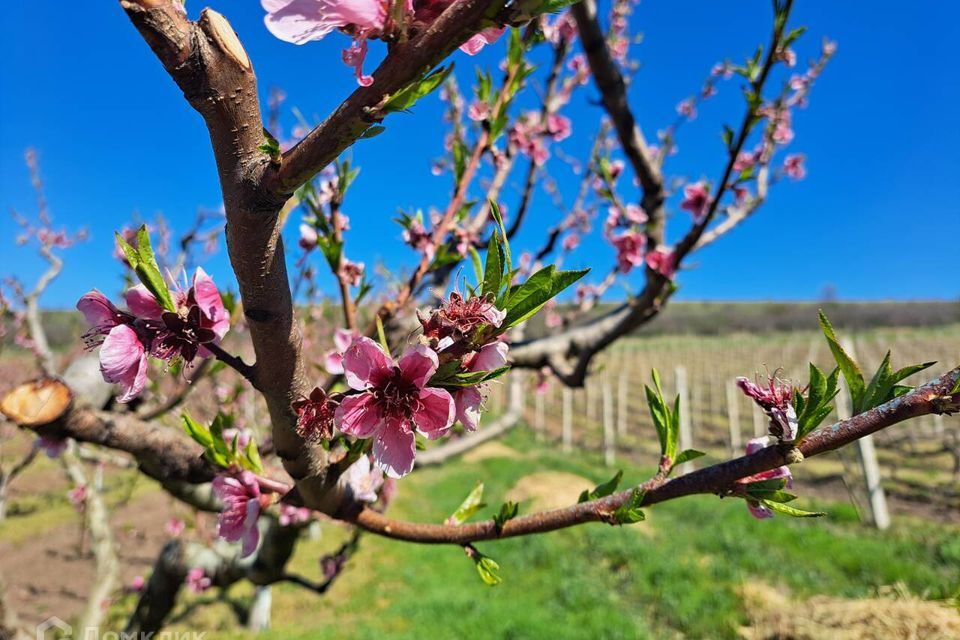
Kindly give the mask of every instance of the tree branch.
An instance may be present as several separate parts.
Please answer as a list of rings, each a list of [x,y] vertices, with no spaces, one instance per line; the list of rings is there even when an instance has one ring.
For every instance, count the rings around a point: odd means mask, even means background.
[[[602,498],[555,510],[518,517],[507,522],[501,528],[492,520],[455,526],[397,521],[365,507],[350,520],[367,531],[390,538],[426,544],[465,544],[481,540],[498,539],[547,532],[589,522],[612,522],[613,513],[630,499],[633,493],[631,489]],[[898,398],[851,418],[817,430],[802,440],[796,448],[804,457],[809,458],[843,446],[870,434],[908,419],[932,413],[960,410],[960,394],[951,395],[960,379],[960,366],[934,380]],[[641,505],[647,506],[695,494],[729,495],[739,479],[797,461],[791,445],[780,445],[766,448],[756,453],[704,468],[669,481],[656,477],[638,486],[645,494]]]

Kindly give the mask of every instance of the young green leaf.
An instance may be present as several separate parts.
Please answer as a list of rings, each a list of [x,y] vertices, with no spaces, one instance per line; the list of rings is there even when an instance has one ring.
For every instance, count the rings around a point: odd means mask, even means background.
[[[453,63],[451,65],[437,69],[421,79],[411,83],[391,97],[384,106],[384,112],[407,111],[421,98],[432,92],[444,82],[453,70]]]
[[[506,522],[516,517],[519,509],[519,504],[511,501],[508,501],[502,505],[500,511],[492,517],[498,530],[502,529]]]
[[[118,232],[116,236],[116,241],[123,251],[128,262],[140,281],[157,300],[162,307],[169,311],[176,311],[176,307],[165,280],[162,276],[150,243],[149,234],[145,225],[141,225],[137,233],[137,248],[132,247]]]
[[[693,449],[686,449],[678,454],[674,462],[674,466],[678,466],[684,463],[701,457],[707,455],[704,452]]]
[[[640,508],[643,502],[646,492],[639,487],[633,490],[629,499],[613,513],[613,520],[618,524],[632,524],[645,520],[645,514]]]
[[[830,349],[847,384],[851,396],[854,413],[857,413],[865,390],[865,383],[861,369],[840,343],[832,326],[822,309],[819,313],[819,322]]]
[[[471,517],[478,511],[486,506],[482,499],[483,498],[484,484],[478,482],[454,513],[446,520],[448,524],[460,525]]]
[[[491,558],[477,551],[473,557],[478,574],[485,584],[489,586],[497,586],[503,581],[499,574],[500,568],[499,564]]]
[[[759,501],[759,502],[767,507],[774,512],[793,517],[822,517],[828,515],[824,512],[811,512],[799,509],[782,503],[764,499]]]
[[[589,491],[585,490],[579,495],[578,503],[581,503],[608,496],[615,492],[621,481],[623,473],[620,469],[611,479],[606,482],[596,486],[594,489]]]

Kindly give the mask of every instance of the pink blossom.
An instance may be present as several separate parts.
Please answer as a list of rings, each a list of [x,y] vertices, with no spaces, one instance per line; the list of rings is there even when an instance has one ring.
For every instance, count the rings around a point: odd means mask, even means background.
[[[337,328],[334,333],[334,341],[335,349],[330,351],[325,355],[324,366],[328,373],[335,375],[343,375],[343,354],[357,336],[361,335],[358,331],[341,328]]]
[[[183,520],[176,518],[172,518],[165,523],[164,530],[167,535],[175,538],[180,536],[185,529],[186,525]]]
[[[564,237],[562,244],[562,248],[566,251],[573,251],[579,246],[580,242],[580,238],[579,234],[575,233],[570,233]]]
[[[384,484],[383,471],[379,468],[372,468],[370,458],[366,455],[362,455],[338,478],[338,485],[347,490],[354,501],[372,503],[378,500],[378,492]]]
[[[244,470],[235,475],[217,475],[212,482],[213,492],[223,504],[218,520],[218,535],[230,542],[242,541],[242,557],[250,556],[255,550],[259,541],[259,533],[257,522],[260,512],[260,489],[255,476],[249,471]]]
[[[122,403],[129,402],[141,394],[146,384],[148,365],[145,348],[136,331],[129,325],[121,324],[112,328],[101,345],[100,354],[100,367],[102,376],[105,382],[120,385],[121,393],[117,400]]]
[[[680,204],[680,208],[692,213],[696,221],[700,221],[708,212],[711,203],[710,194],[706,182],[701,181],[696,183],[688,185],[684,188],[684,198]]]
[[[787,488],[792,486],[792,474],[788,466],[782,466],[778,468],[758,473],[738,480],[738,484],[744,484],[748,490],[750,484],[765,481],[779,479],[785,479]],[[758,519],[765,519],[772,518],[774,514],[767,506],[753,500],[747,499],[747,506],[752,516]],[[776,443],[769,435],[749,440],[746,445],[746,454],[750,455]]]
[[[677,266],[675,253],[672,250],[661,247],[657,247],[654,251],[648,253],[646,257],[646,263],[649,268],[666,278],[672,278],[675,274]]]
[[[806,177],[806,168],[804,167],[805,155],[801,154],[792,154],[786,156],[783,167],[786,175],[792,179],[796,180],[800,180]]]
[[[797,56],[796,52],[792,49],[788,47],[784,49],[780,49],[777,56],[779,60],[783,61],[786,65],[786,66],[791,68],[795,66],[797,62]]]
[[[307,251],[309,251],[316,247],[318,243],[318,234],[316,229],[311,225],[305,223],[300,225],[299,229],[300,235],[299,243],[300,247]]]
[[[140,593],[143,589],[146,583],[145,578],[141,575],[136,575],[131,581],[127,587],[127,590],[132,593]]]
[[[584,54],[578,53],[571,58],[568,64],[568,68],[575,74],[575,78],[578,83],[582,85],[588,82],[590,74],[590,68],[585,56]]]
[[[555,142],[559,142],[569,137],[572,133],[572,124],[569,118],[555,114],[548,116],[547,121],[546,132]]]
[[[87,487],[84,485],[80,485],[69,491],[67,494],[68,499],[72,505],[78,512],[82,512],[85,508],[86,502],[88,496],[87,491]]]
[[[563,12],[557,16],[553,22],[549,22],[545,15],[542,30],[546,39],[552,43],[557,44],[561,42],[571,42],[577,35],[578,31],[576,23],[570,12]]]
[[[792,403],[794,392],[792,385],[788,382],[781,380],[775,374],[769,376],[767,386],[763,387],[742,376],[736,379],[737,386],[763,410],[770,419],[770,429],[771,433],[786,442],[793,442],[797,435],[798,427],[797,416]]]
[[[837,49],[837,42],[828,39],[824,39],[822,46],[822,54],[827,57],[830,57],[835,54]]]
[[[379,466],[390,477],[399,478],[409,473],[413,468],[415,453],[414,429],[432,440],[444,435],[453,423],[456,409],[452,398],[446,390],[425,386],[440,364],[436,353],[421,344],[410,348],[395,362],[377,343],[366,337],[360,337],[353,342],[344,355],[343,362],[347,384],[359,393],[345,396],[335,414],[335,425],[343,432],[359,438],[374,438],[373,455]]]
[[[279,509],[279,516],[278,521],[281,526],[286,527],[308,522],[312,519],[312,512],[309,508],[303,507],[298,508],[281,502]]]
[[[695,119],[697,115],[695,103],[692,97],[682,101],[677,105],[676,110],[678,114],[690,120]]]
[[[472,56],[475,55],[488,44],[493,44],[505,32],[505,27],[490,27],[470,37],[464,44],[460,46],[460,50]]]
[[[473,101],[468,109],[467,115],[471,120],[479,122],[488,119],[490,115],[490,107],[488,103],[476,100]]]
[[[752,151],[742,151],[738,154],[733,166],[734,171],[742,172],[753,167],[760,158],[761,151],[759,149]]]
[[[351,286],[355,287],[360,285],[362,281],[365,267],[364,263],[360,262],[353,262],[345,258],[344,257],[340,270],[341,277]]]
[[[711,77],[717,77],[721,76],[725,79],[729,79],[733,77],[733,70],[731,65],[726,62],[718,63],[711,68]]]
[[[188,572],[186,578],[186,584],[191,591],[198,594],[204,592],[212,586],[212,581],[210,577],[206,576],[205,572],[203,568],[191,568]]]
[[[622,213],[625,219],[632,224],[643,224],[647,222],[648,218],[647,214],[640,206],[633,204],[627,204]]]
[[[643,264],[644,260],[643,256],[646,244],[646,237],[642,234],[636,231],[627,230],[622,232],[610,239],[617,252],[617,259],[618,267],[621,273],[629,273],[633,267],[638,266]]]
[[[476,431],[481,415],[481,406],[484,400],[482,389],[478,386],[460,389],[453,394],[456,407],[456,419],[469,431]],[[469,372],[490,371],[504,367],[507,361],[508,347],[506,343],[497,341],[486,345],[464,360],[464,369]]]
[[[425,228],[423,224],[418,218],[412,219],[402,235],[405,242],[412,247],[425,255],[431,260],[435,254],[436,247],[431,234]]]

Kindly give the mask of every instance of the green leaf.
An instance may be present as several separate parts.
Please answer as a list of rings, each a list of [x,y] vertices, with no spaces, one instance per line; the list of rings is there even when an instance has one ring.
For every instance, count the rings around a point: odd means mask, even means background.
[[[419,80],[413,82],[390,98],[385,105],[383,109],[385,113],[408,110],[421,98],[432,92],[444,82],[453,70],[454,64],[439,68]]]
[[[859,408],[864,395],[865,387],[864,377],[860,368],[850,355],[846,352],[840,343],[831,324],[821,309],[819,313],[819,322],[830,349],[846,382],[851,395],[854,414],[859,413]]]
[[[497,298],[501,287],[503,272],[503,265],[501,262],[500,244],[498,234],[494,233],[490,239],[487,250],[485,267],[481,290],[481,295],[490,295]]]
[[[828,515],[824,512],[811,512],[803,510],[778,502],[767,500],[760,500],[759,502],[775,512],[793,517],[822,517]]]
[[[620,469],[611,479],[606,482],[596,486],[594,489],[589,491],[585,490],[579,495],[578,503],[581,503],[605,497],[615,492],[621,481],[623,473]]]
[[[733,145],[733,141],[734,133],[733,129],[729,125],[723,124],[723,130],[721,136],[724,143],[728,150],[732,149]]]
[[[263,472],[263,467],[262,462],[256,442],[251,438],[244,450],[243,456],[240,457],[241,466],[255,473],[259,474]]]
[[[658,435],[662,455],[667,457],[672,461],[676,459],[679,435],[679,394],[676,398],[673,409],[668,405],[663,395],[661,380],[658,370],[652,369],[652,376],[654,384],[653,388],[645,385],[645,392],[652,419]]]
[[[674,467],[684,463],[701,457],[707,455],[704,452],[693,449],[686,449],[678,454],[674,462]]]
[[[502,580],[499,574],[500,568],[499,564],[491,558],[475,550],[475,555],[474,560],[477,571],[484,583],[490,586],[495,586],[501,584]]]
[[[505,309],[507,313],[502,326],[504,330],[520,323],[534,315],[542,308],[544,304],[584,276],[590,270],[568,271],[556,271],[555,265],[549,265],[534,274],[525,282],[509,295]]]
[[[646,492],[639,487],[635,488],[626,502],[614,512],[613,518],[617,524],[632,524],[645,520],[645,515],[640,508],[643,502]]]
[[[470,255],[474,271],[475,281],[478,285],[482,283],[484,279],[484,266],[480,258],[479,254],[473,246],[470,246],[468,251]]]
[[[492,517],[498,530],[502,529],[506,522],[516,517],[519,510],[519,504],[511,501],[508,501],[502,505],[500,511]]]
[[[487,371],[465,372],[458,371],[459,362],[453,361],[442,366],[430,380],[430,386],[462,388],[471,387],[497,378],[509,371],[510,367],[506,366]]]
[[[373,125],[366,129],[360,137],[362,139],[369,139],[375,137],[379,135],[385,131],[385,127],[381,125]]]
[[[457,525],[461,524],[473,516],[478,511],[487,505],[482,501],[484,487],[483,483],[478,482],[474,488],[457,509],[448,519],[447,522]]]
[[[281,149],[278,141],[265,127],[263,131],[265,142],[257,147],[261,151],[268,155],[273,159],[278,159],[281,155]]]
[[[141,282],[154,296],[162,307],[169,311],[176,311],[176,307],[167,285],[160,272],[150,241],[146,225],[142,225],[137,232],[137,248],[132,247],[118,232],[116,236],[116,241],[124,253],[127,260]]]

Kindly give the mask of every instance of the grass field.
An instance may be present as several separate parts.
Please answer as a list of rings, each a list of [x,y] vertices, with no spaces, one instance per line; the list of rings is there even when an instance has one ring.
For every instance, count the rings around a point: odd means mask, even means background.
[[[274,588],[274,629],[264,637],[277,639],[386,637],[395,638],[732,638],[759,613],[755,599],[745,603],[744,593],[768,590],[787,597],[792,607],[817,594],[857,598],[870,597],[892,585],[935,601],[955,598],[960,587],[960,528],[900,518],[891,530],[880,533],[861,526],[850,508],[801,500],[801,506],[821,508],[830,514],[826,519],[755,521],[740,502],[703,496],[649,508],[647,522],[620,528],[596,524],[540,536],[477,545],[501,564],[503,583],[495,588],[484,585],[459,547],[413,546],[368,535],[362,539],[360,551],[330,591],[321,597],[286,584]],[[403,484],[391,515],[436,523],[450,514],[478,480],[484,480],[491,505],[508,498],[522,499],[522,511],[569,503],[585,485],[604,480],[598,460],[544,452],[524,429],[452,466],[417,472]],[[211,594],[185,597],[170,630],[217,629],[216,638],[243,638],[230,607]],[[338,545],[346,533],[326,525],[320,541],[302,543],[291,568],[316,578],[318,556]],[[114,610],[118,619],[133,605],[130,598]],[[643,480],[642,470],[627,470],[627,481]],[[250,591],[239,587],[228,597],[241,598]],[[960,614],[937,608],[960,623]]]

